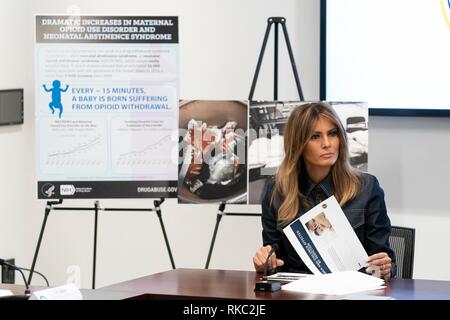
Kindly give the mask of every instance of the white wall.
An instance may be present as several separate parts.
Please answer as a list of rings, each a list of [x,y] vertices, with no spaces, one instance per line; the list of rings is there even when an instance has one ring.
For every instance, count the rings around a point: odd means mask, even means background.
[[[25,244],[28,240],[25,230],[26,226],[26,213],[29,196],[25,186],[31,183],[30,178],[25,173],[28,162],[25,155],[26,149],[30,147],[27,138],[28,126],[0,126],[0,144],[1,148],[0,161],[0,258],[16,258],[18,263],[25,263],[28,253],[25,249]],[[0,47],[0,89],[11,89],[29,86],[27,76],[32,74],[29,70],[31,64],[30,53],[31,44],[27,44],[23,37],[25,33],[23,23],[26,10],[24,3],[9,1],[3,4],[0,13],[1,28],[0,33],[2,43]],[[26,114],[31,112],[30,96],[27,91],[25,98],[27,105]],[[11,32],[18,29],[19,33]],[[29,116],[26,121],[31,122]]]
[[[393,225],[408,226],[416,228],[416,237],[414,277],[428,279],[443,279],[450,280],[450,259],[448,255],[450,251],[450,235],[448,231],[450,224],[450,211],[447,201],[449,197],[448,182],[450,178],[449,158],[450,154],[450,118],[371,117],[369,125],[370,129],[369,140],[370,149],[369,170],[380,179],[386,194],[386,201]]]
[[[34,90],[33,15],[37,13],[57,14],[66,12],[68,6],[77,5],[83,14],[128,15],[179,15],[180,28],[181,98],[242,99],[248,95],[268,16],[283,16],[287,18],[287,25],[306,99],[317,99],[319,95],[319,1],[315,0],[230,0],[226,1],[210,0],[183,1],[129,0],[125,2],[93,1],[6,0],[10,9],[1,12],[0,31],[3,44],[0,53],[0,88],[24,87],[26,92],[26,116],[24,125],[0,129],[0,140],[2,147],[0,193],[4,200],[0,202],[0,257],[16,257],[21,265],[30,266],[44,212],[44,202],[36,200],[34,140]],[[446,180],[450,174],[445,163],[450,132],[449,119],[395,118],[370,118],[370,170],[379,177],[385,189],[393,223],[417,227],[415,275],[420,278],[437,279],[450,279],[449,259],[444,255],[438,263],[431,263],[431,252],[449,252],[444,227],[450,223],[444,204]],[[101,213],[99,223],[97,267],[97,287],[145,275],[171,269],[158,220],[154,213]],[[80,267],[82,287],[91,287],[93,232],[93,217],[92,213],[55,211],[50,215],[36,269],[46,274],[53,285],[63,284],[68,279],[67,267],[74,265]],[[216,206],[177,205],[175,200],[167,200],[162,207],[166,228],[177,267],[204,268],[216,217]],[[223,217],[209,268],[230,269],[252,269],[251,257],[261,242],[259,217]],[[272,53],[273,43],[270,38],[254,98],[272,99]],[[279,99],[297,99],[295,84],[284,47],[281,47]],[[102,207],[152,207],[152,201],[139,200],[101,200]],[[66,206],[91,206],[94,201],[65,201]],[[258,207],[230,207],[230,211],[260,212]],[[36,274],[32,281],[38,285],[43,282]]]

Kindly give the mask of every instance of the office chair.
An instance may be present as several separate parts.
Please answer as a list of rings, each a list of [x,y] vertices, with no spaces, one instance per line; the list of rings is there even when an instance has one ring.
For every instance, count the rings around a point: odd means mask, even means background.
[[[412,279],[413,272],[414,256],[415,234],[415,229],[411,228],[395,226],[391,226],[391,234],[389,239],[390,245],[394,252],[396,256],[397,262],[397,273],[396,278]]]

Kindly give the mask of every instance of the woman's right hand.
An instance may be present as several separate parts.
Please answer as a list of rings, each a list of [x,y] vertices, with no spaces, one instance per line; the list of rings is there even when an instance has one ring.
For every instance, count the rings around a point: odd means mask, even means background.
[[[264,270],[264,265],[267,259],[267,257],[270,252],[272,248],[270,245],[268,245],[259,249],[258,249],[253,258],[254,267],[257,272],[263,272]],[[284,260],[278,259],[276,257],[275,251],[269,259],[268,264],[268,270],[274,270],[278,267],[282,266],[284,264]]]

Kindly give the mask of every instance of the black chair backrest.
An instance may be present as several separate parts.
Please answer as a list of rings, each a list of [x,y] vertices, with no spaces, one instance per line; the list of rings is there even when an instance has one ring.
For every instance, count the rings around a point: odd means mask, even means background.
[[[391,234],[389,239],[390,245],[394,252],[396,256],[397,262],[397,273],[396,278],[411,279],[413,274],[414,256],[415,234],[415,229],[411,228],[395,226],[391,226]]]

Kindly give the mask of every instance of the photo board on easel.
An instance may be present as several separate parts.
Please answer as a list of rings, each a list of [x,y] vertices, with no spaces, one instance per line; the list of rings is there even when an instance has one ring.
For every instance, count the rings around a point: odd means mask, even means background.
[[[36,20],[36,84],[35,88],[38,198],[43,199],[59,198],[156,198],[177,196],[177,164],[171,156],[177,149],[176,133],[178,129],[178,87],[179,77],[178,54],[178,17],[138,16],[103,16],[65,15],[51,16],[37,15]]]
[[[292,110],[297,106],[308,103],[303,101],[276,102],[270,101],[251,101],[249,104],[249,115],[250,131],[254,132],[249,140],[248,156],[249,180],[249,204],[261,204],[264,190],[267,182],[273,179],[282,160],[284,155],[283,146],[283,134],[285,126]],[[345,128],[349,142],[350,162],[352,166],[362,171],[367,171],[368,161],[368,108],[367,103],[361,102],[332,102],[326,102],[332,106],[338,115]]]
[[[247,149],[246,139],[248,110],[246,101],[194,100],[183,100],[180,104],[179,121],[180,145],[180,151],[178,189],[178,203],[214,203],[247,204],[247,168],[246,153]]]

